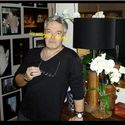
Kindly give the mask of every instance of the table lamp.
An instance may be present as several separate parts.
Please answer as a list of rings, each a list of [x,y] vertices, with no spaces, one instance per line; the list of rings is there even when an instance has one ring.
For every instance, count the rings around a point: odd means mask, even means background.
[[[73,39],[73,46],[74,48],[78,48],[89,49],[93,51],[94,50],[106,49],[110,49],[115,47],[115,19],[101,18],[75,18],[74,21]],[[95,56],[94,54],[93,56]]]
[[[76,48],[88,49],[92,50],[92,53],[94,59],[95,57],[95,50],[108,49],[115,48],[115,23],[116,23],[115,19],[103,18],[76,18],[74,19],[73,40],[73,47]],[[98,93],[96,90],[94,91],[89,91],[87,95],[87,101],[88,107],[85,109],[86,111],[91,113],[93,111],[98,107]],[[99,88],[99,83],[96,72],[89,71],[91,72],[88,73],[88,77],[87,88],[88,90],[92,88],[94,88],[96,89]]]

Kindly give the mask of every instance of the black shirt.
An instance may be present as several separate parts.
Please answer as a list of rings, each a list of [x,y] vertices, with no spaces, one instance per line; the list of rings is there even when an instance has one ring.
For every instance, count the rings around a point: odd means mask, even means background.
[[[22,104],[20,110],[21,113],[26,117],[32,120],[39,121],[43,121],[41,120],[48,121],[52,121],[59,120],[60,118],[60,112],[66,95],[68,86],[72,87],[71,88],[74,99],[82,99],[84,94],[83,89],[83,88],[82,65],[80,59],[76,53],[72,50],[66,47],[63,47],[65,48],[56,55],[50,59],[46,61],[41,60],[40,55],[41,49],[43,48],[38,48],[32,49],[29,51],[27,56],[26,56],[24,61],[20,66],[15,75],[19,73],[25,73],[27,67],[32,66],[38,66],[40,63],[40,68],[43,72],[40,76],[33,78],[25,87],[25,92],[23,96]]]

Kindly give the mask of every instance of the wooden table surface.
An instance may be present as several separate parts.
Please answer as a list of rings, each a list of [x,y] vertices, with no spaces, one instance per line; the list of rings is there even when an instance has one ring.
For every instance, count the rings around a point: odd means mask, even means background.
[[[89,113],[86,112],[84,116],[84,121],[125,121],[125,118],[122,118],[113,114],[110,118],[104,119],[99,119],[94,117]],[[69,118],[74,116],[73,111],[69,110],[66,105],[64,105],[61,116],[61,120],[64,121],[68,121]]]
[[[105,119],[99,119],[94,117],[89,113],[86,112],[84,116],[84,121],[125,121],[125,118],[120,118],[122,117],[116,116],[115,114],[111,114],[113,115],[109,118]],[[61,120],[64,121],[68,121],[69,118],[74,116],[73,111],[72,111],[68,109],[66,104],[64,104],[64,105],[61,116]],[[120,80],[120,84],[115,86],[119,87],[124,88],[125,88],[125,80]]]

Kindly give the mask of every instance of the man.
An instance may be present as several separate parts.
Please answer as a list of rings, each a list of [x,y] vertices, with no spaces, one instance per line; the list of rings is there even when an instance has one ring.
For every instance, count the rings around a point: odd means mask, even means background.
[[[82,67],[81,62],[77,54],[72,50],[64,46],[63,46],[62,42],[68,28],[67,23],[61,17],[57,16],[53,16],[51,17],[50,17],[46,20],[44,25],[45,41],[46,46],[42,48],[39,48],[31,49],[25,59],[15,74],[15,80],[17,85],[21,87],[25,86],[25,89],[23,97],[22,103],[19,114],[19,120],[22,121],[28,120],[35,121],[56,121],[60,120],[61,112],[68,88],[70,85],[74,99],[75,109],[75,114],[77,115],[72,118],[68,120],[73,121],[82,121],[83,119],[84,103],[83,94],[84,96],[83,88]]]

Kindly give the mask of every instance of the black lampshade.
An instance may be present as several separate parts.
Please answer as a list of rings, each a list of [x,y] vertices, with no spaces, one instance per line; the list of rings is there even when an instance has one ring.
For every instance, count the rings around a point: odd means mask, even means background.
[[[125,44],[125,19],[117,19],[116,22],[116,44],[120,44],[118,45],[122,44],[120,45]]]
[[[101,18],[75,18],[74,21],[73,39],[73,47],[76,48],[93,49],[107,49],[114,48],[115,46],[115,19]]]
[[[115,48],[116,52],[116,61],[119,62],[124,66],[125,66],[125,53],[124,55],[125,51],[125,19],[116,19],[116,50]]]

